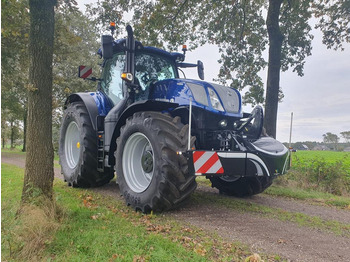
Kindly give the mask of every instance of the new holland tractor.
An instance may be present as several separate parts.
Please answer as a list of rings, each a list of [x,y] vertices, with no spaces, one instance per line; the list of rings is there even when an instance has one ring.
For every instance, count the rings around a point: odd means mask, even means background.
[[[153,47],[144,46],[134,39],[132,27],[126,26],[127,38],[118,40],[113,39],[114,25],[111,25],[112,35],[102,35],[101,40],[101,47],[98,53],[102,59],[102,74],[98,82],[98,91],[72,94],[67,99],[60,134],[59,156],[63,176],[68,185],[75,187],[94,187],[109,183],[116,173],[120,192],[127,204],[142,212],[163,211],[175,207],[189,197],[196,188],[196,176],[205,176],[220,193],[242,197],[260,193],[270,186],[275,177],[286,172],[289,155],[289,150],[282,144],[269,136],[262,136],[263,124],[263,110],[259,105],[250,113],[243,113],[240,93],[235,89],[204,81],[203,64],[200,60],[196,64],[184,63],[186,48],[183,48],[183,53],[172,53]],[[197,67],[200,80],[192,80],[180,77],[181,68]],[[91,68],[80,66],[79,76],[86,79],[91,79]]]

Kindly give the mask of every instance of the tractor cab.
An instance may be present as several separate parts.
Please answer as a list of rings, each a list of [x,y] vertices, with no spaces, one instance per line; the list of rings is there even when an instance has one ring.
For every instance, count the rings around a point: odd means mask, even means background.
[[[122,77],[125,70],[126,58],[125,54],[122,50],[116,53],[109,59],[104,61],[100,86],[101,90],[111,99],[114,105],[118,104],[122,100],[132,93],[135,99],[134,101],[147,100],[150,92],[150,87],[155,83],[161,80],[178,78],[178,73],[176,63],[170,53],[162,53],[154,48],[146,48],[148,47],[135,51],[135,69],[132,81],[127,80],[125,81]]]

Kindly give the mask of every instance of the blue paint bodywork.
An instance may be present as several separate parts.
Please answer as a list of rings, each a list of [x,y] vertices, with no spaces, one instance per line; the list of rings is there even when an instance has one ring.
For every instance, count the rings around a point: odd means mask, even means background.
[[[241,118],[243,116],[241,104],[241,97],[238,91],[234,89],[228,88],[230,90],[236,93],[239,99],[238,105],[235,105],[239,108],[236,113],[228,112],[225,108],[225,104],[220,96],[212,84],[202,81],[197,80],[181,79],[168,79],[155,83],[151,90],[148,99],[149,100],[168,102],[179,104],[179,106],[189,106],[191,99],[192,105],[217,114],[221,116],[228,116]],[[88,93],[93,97],[95,102],[98,109],[99,115],[106,116],[113,106],[108,97],[101,91]],[[188,84],[195,84],[202,87],[205,91],[207,103],[205,104],[198,102],[195,98],[193,93]],[[209,95],[208,88],[212,88],[216,93],[219,99],[225,110],[223,112],[215,109],[211,106]]]
[[[108,113],[113,107],[113,106],[108,97],[102,92],[98,91],[99,92],[91,92],[89,93],[93,98],[95,102],[100,116],[106,116]]]
[[[227,87],[218,87],[218,85],[197,80],[181,79],[176,78],[174,79],[168,79],[157,82],[147,90],[143,99],[175,103],[179,104],[179,106],[188,106],[191,99],[192,105],[217,114],[221,116],[228,116],[241,118],[243,115],[241,105],[241,95],[237,90]],[[176,66],[178,61],[183,61],[185,55],[177,52],[171,53],[161,49],[147,46],[143,47],[140,42],[136,41],[135,46],[140,48],[143,52],[154,53],[166,57],[171,60],[172,60]],[[100,115],[106,116],[113,107],[109,101],[109,98],[101,91],[95,93],[91,93],[96,103]],[[214,90],[224,109],[224,111],[217,110],[211,105],[208,88]],[[126,39],[122,39],[113,41],[113,52],[116,53],[125,51],[125,45]],[[200,90],[202,101],[197,101],[195,98],[196,96],[190,86],[196,85],[197,90],[202,88],[204,91]],[[231,98],[222,96],[227,96],[230,94],[236,98],[234,102],[229,100]],[[102,51],[100,48],[97,53],[102,56]],[[227,110],[230,107],[237,109],[233,111]],[[205,93],[206,98],[203,97]]]
[[[192,105],[209,111],[217,114],[221,116],[226,116],[237,117],[241,118],[243,116],[241,104],[241,97],[238,91],[234,89],[229,88],[231,91],[236,93],[239,99],[238,105],[235,105],[239,108],[236,113],[228,112],[225,108],[225,104],[220,96],[212,84],[203,81],[183,79],[169,79],[161,81],[154,84],[147,100],[151,100],[175,103],[179,104],[179,106],[187,106],[190,104],[190,100],[192,101]],[[100,91],[96,92],[91,92],[89,93],[93,98],[95,102],[100,116],[106,116],[113,107],[113,105],[108,98],[103,92]],[[205,91],[207,104],[201,103],[195,99],[194,95],[188,84],[195,84],[202,87]],[[212,88],[216,93],[219,99],[225,110],[226,111],[219,111],[212,107],[209,96],[208,88]]]
[[[209,96],[208,88],[212,88],[216,93],[225,110],[225,105],[222,99],[217,92],[212,84],[202,81],[197,80],[181,79],[168,79],[166,80],[160,81],[155,84],[151,93],[150,92],[149,100],[156,100],[160,101],[176,103],[182,106],[188,106],[192,99],[192,105],[209,111],[215,113],[219,115],[238,117],[242,117],[243,115],[241,105],[241,96],[237,90],[226,87],[237,94],[239,101],[238,105],[235,105],[239,108],[236,113],[231,113],[226,111],[222,112],[212,107]],[[205,91],[207,102],[207,104],[204,104],[197,102],[188,84],[194,84],[202,87]]]

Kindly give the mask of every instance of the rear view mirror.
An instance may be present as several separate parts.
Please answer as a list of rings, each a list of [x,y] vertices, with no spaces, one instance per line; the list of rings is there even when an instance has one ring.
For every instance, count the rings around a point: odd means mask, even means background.
[[[101,43],[102,55],[104,59],[108,59],[112,57],[113,55],[113,37],[110,35],[102,35],[101,39]]]
[[[198,75],[201,80],[204,80],[204,65],[202,61],[198,60],[197,63],[197,67]]]
[[[79,65],[78,77],[81,78],[86,79],[92,76],[92,67],[89,67],[81,65],[80,67]]]

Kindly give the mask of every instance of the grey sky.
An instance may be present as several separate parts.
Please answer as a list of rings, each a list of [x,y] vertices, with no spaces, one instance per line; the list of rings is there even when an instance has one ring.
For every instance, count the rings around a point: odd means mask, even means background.
[[[313,45],[312,56],[307,58],[303,77],[299,77],[296,73],[290,71],[281,73],[281,86],[285,96],[282,103],[279,104],[277,131],[277,139],[283,141],[289,141],[290,116],[292,111],[294,115],[292,141],[322,141],[322,135],[328,132],[338,134],[343,131],[350,131],[350,44],[345,44],[345,51],[336,51],[327,49],[322,43],[320,32],[314,31],[315,37],[312,44]],[[206,80],[209,81],[216,77],[220,66],[217,62],[219,55],[216,47],[208,45],[192,52],[187,54],[187,61],[195,61],[200,58],[204,63],[205,69]],[[195,77],[195,72],[188,74],[187,77]],[[251,111],[251,107],[245,106],[245,111]],[[266,84],[266,73],[263,71],[264,81]]]
[[[293,133],[292,141],[322,141],[322,134],[329,132],[338,134],[343,131],[350,131],[350,44],[344,44],[345,51],[336,51],[327,49],[322,43],[321,35],[319,31],[314,31],[315,38],[312,43],[313,48],[312,55],[306,59],[306,63],[304,69],[304,77],[299,77],[296,73],[290,72],[285,72],[281,74],[281,86],[285,96],[282,103],[279,104],[277,131],[277,139],[283,142],[289,141],[290,113],[294,112]],[[215,46],[206,45],[191,52],[187,52],[186,58],[187,62],[195,62],[199,59],[204,62],[205,70],[205,77],[206,81],[210,81],[217,76],[220,67],[217,61],[220,56]],[[196,70],[186,72],[187,78],[197,78]],[[78,0],[80,6],[86,3],[95,2],[90,0]],[[263,77],[266,84],[266,72],[261,72]],[[244,110],[250,112],[252,107],[247,106]]]

